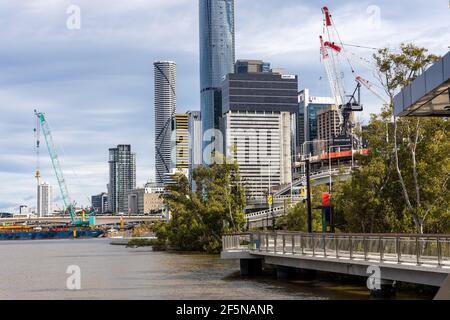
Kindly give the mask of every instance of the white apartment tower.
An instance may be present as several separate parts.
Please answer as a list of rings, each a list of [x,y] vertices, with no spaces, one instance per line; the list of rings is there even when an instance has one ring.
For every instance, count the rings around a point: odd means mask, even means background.
[[[159,61],[154,63],[154,80],[155,94],[154,98],[155,110],[155,152],[156,182],[162,185],[164,178],[164,174],[171,172],[171,133],[172,119],[174,118],[176,110],[176,63],[171,61]]]
[[[52,194],[52,188],[49,184],[45,183],[41,183],[43,184],[38,185],[37,196],[37,213],[39,217],[42,217],[51,215],[53,211]]]

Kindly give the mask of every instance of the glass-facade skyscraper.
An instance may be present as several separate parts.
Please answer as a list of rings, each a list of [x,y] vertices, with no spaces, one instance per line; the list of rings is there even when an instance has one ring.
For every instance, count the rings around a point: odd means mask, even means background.
[[[318,134],[317,115],[320,110],[328,110],[335,106],[335,99],[327,97],[310,96],[309,89],[305,89],[299,92],[299,117],[297,123],[297,145],[300,151],[306,154],[312,153],[313,154],[318,151],[318,145],[312,142],[318,139]]]
[[[204,133],[210,129],[221,129],[222,101],[221,86],[224,76],[230,73],[233,73],[235,57],[235,35],[234,12],[234,0],[199,0],[199,21],[200,55],[200,75],[202,132]],[[205,144],[209,144],[206,140]]]

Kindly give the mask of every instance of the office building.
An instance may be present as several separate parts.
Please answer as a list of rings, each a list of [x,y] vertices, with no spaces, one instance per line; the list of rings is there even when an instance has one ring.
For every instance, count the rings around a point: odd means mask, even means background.
[[[93,195],[91,198],[91,202],[94,212],[102,214],[108,212],[108,194],[104,192],[101,193],[97,195]]]
[[[39,217],[43,217],[47,216],[52,215],[53,209],[53,203],[52,186],[46,183],[45,183],[38,185],[37,196],[37,214]]]
[[[171,168],[182,169],[189,169],[189,127],[188,129],[189,115],[187,114],[176,114],[172,121],[172,141],[171,156],[172,160],[171,164]]]
[[[333,98],[325,97],[311,96],[308,89],[304,89],[298,93],[299,108],[297,124],[297,144],[299,152],[306,154],[314,154],[318,152],[316,144],[311,142],[314,140],[318,140],[317,117],[317,113],[322,110],[328,110],[335,107],[335,102]],[[303,125],[303,130],[299,127]]]
[[[171,168],[171,130],[172,120],[176,111],[176,63],[171,61],[159,61],[154,63],[154,76],[155,94],[154,98],[155,108],[155,156],[156,182],[162,184],[164,178],[164,174],[170,172]]]
[[[127,208],[125,201],[126,192],[136,188],[136,155],[131,152],[131,145],[119,145],[115,148],[109,149],[109,183],[108,206],[108,210],[114,213],[125,212]]]
[[[165,190],[161,186],[149,183],[144,186],[144,188],[139,188],[127,191],[126,196],[126,205],[128,214],[147,214],[154,213],[158,212],[162,210],[163,203],[163,199],[161,196]]]
[[[214,132],[209,136],[204,133],[211,129],[223,129],[221,123],[222,108],[221,104],[222,100],[221,95],[221,83],[225,75],[233,72],[234,68],[235,54],[235,36],[234,13],[234,0],[199,0],[199,29],[200,51],[200,67],[201,113],[203,146],[209,145],[215,138]],[[203,159],[204,163],[211,159]],[[223,146],[217,145],[218,149]]]
[[[223,103],[224,121],[226,136],[226,157],[236,160],[240,167],[240,172],[248,199],[264,197],[276,186],[290,183],[292,179],[293,142],[295,138],[294,132],[298,103],[297,90],[298,92],[297,76],[276,74],[269,72],[228,74],[223,83]]]
[[[271,70],[270,63],[264,62],[261,60],[245,60],[241,59],[236,61],[234,69],[234,73],[238,74],[247,73],[256,73],[267,72],[271,72]]]
[[[24,205],[21,205],[19,208],[19,214],[29,214],[29,210],[28,206]]]

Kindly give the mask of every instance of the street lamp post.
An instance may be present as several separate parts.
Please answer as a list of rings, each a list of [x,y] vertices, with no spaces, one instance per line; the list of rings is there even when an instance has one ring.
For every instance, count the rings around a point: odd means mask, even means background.
[[[312,233],[312,216],[311,199],[310,180],[310,166],[309,159],[305,159],[306,182],[307,186],[307,207],[308,227],[308,232],[311,233]]]
[[[306,144],[310,143],[319,142],[328,142],[331,140],[314,140],[312,141],[305,141],[302,145],[302,153],[304,158],[305,168],[306,181],[307,193],[307,208],[308,228],[308,232],[312,234],[312,215],[311,196],[310,175],[310,162],[309,158],[306,157],[305,152],[305,148]]]

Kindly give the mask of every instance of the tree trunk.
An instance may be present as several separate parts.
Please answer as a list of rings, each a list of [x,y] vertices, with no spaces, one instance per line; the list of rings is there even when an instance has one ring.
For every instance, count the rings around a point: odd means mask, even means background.
[[[396,169],[402,189],[403,193],[408,209],[412,211],[413,210],[405,183],[403,179],[402,173],[401,173],[399,165],[398,153],[397,132],[397,127],[398,129],[396,116],[394,114],[394,138],[393,136],[394,142],[394,154]]]

